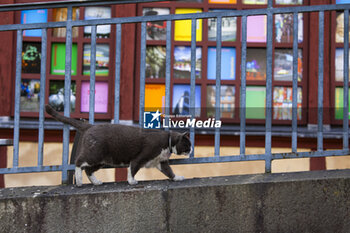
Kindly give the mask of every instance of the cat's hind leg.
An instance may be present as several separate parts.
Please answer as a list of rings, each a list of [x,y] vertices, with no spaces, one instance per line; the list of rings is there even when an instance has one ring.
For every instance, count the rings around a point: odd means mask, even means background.
[[[132,185],[136,185],[138,182],[134,177],[141,167],[140,162],[136,160],[135,160],[131,162],[130,161],[130,165],[127,170],[128,171],[127,178],[129,184]]]
[[[82,187],[82,168],[78,166],[76,166],[75,169],[75,177],[76,185],[80,187],[81,185]]]
[[[85,173],[86,171],[87,176],[91,183],[95,185],[99,185],[103,184],[102,182],[95,177],[94,172],[98,170],[103,166],[101,165],[97,165],[93,166],[87,166],[85,169]]]
[[[130,165],[127,169],[127,180],[130,185],[136,185],[138,182],[134,177],[132,174],[131,170],[131,166]]]
[[[82,186],[82,169],[83,169],[88,166],[89,166],[89,164],[85,162],[81,163],[76,163],[75,172],[75,178],[76,184],[78,187]]]

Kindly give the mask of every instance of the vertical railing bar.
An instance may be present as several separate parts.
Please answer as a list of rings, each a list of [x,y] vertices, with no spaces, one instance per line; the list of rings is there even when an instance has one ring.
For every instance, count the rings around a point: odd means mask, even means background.
[[[292,152],[296,153],[297,151],[297,106],[298,86],[298,13],[295,12],[293,15],[293,73],[292,100]]]
[[[167,123],[168,117],[170,114],[170,92],[171,64],[171,29],[172,23],[169,19],[166,24],[166,63],[165,82],[165,119]],[[164,129],[169,130],[169,128],[166,128]]]
[[[196,19],[194,18],[192,19],[191,30],[191,70],[190,91],[190,114],[192,119],[195,118],[195,88],[196,68]],[[194,153],[195,133],[195,128],[191,126],[190,131],[190,140],[192,144],[192,152],[190,156],[192,158],[194,157]]]
[[[13,167],[18,167],[19,151],[19,133],[20,111],[20,92],[22,65],[22,49],[23,31],[21,30],[17,30],[17,37],[16,58],[16,70],[15,91],[15,101],[14,122],[14,135],[13,156]]]
[[[318,113],[318,122],[317,143],[317,150],[319,151],[323,151],[323,90],[323,76],[324,72],[323,68],[324,62],[324,53],[323,55],[324,49],[324,11],[320,11],[319,14],[319,35],[318,64],[318,107],[317,105]]]
[[[143,127],[144,116],[145,96],[145,75],[146,55],[146,22],[142,22],[141,25],[141,55],[140,60],[141,58],[140,67],[140,89],[139,108],[140,106],[139,113],[139,123],[140,127]]]
[[[97,26],[93,25],[92,27],[91,25],[91,32],[90,61],[90,84],[89,103],[89,123],[92,124],[94,123],[95,103],[95,88],[96,68],[96,30]]]
[[[271,171],[271,157],[272,157],[271,153],[272,119],[272,67],[273,37],[272,38],[273,30],[273,15],[271,11],[272,7],[272,0],[268,0],[267,21],[267,55],[266,62],[267,66],[266,75],[266,114],[265,125],[266,129],[265,134],[265,156],[266,154],[265,163],[265,171],[270,174]]]
[[[242,19],[242,33],[241,54],[241,77],[240,98],[240,156],[244,156],[245,155],[246,133],[246,66],[247,44],[247,16],[243,16]]]
[[[344,63],[343,61],[344,69],[344,87],[343,92],[344,90],[343,97],[343,149],[348,151],[349,147],[349,27],[349,10],[345,10],[344,13]]]
[[[217,17],[217,33],[216,37],[217,41],[215,42],[217,43],[216,48],[216,83],[215,110],[215,119],[218,120],[220,119],[221,111],[220,112],[221,104],[221,56],[222,50],[221,52],[222,46],[221,47],[222,36],[222,32],[221,34],[222,29],[221,24],[222,26],[222,19],[221,17]],[[220,128],[215,128],[215,156],[219,156],[220,154]]]
[[[121,59],[121,35],[122,31],[121,28],[121,24],[117,24],[116,27],[116,52],[115,71],[115,90],[114,92],[115,96],[114,109],[114,124],[118,124],[119,123],[120,113],[120,79]]]
[[[268,0],[268,7],[269,9],[273,7],[273,1],[272,0]]]
[[[71,72],[72,50],[72,8],[70,5],[68,8],[66,26],[66,38],[65,71],[64,94],[64,116],[69,117],[70,115],[70,106],[71,84]],[[63,131],[63,146],[62,169],[62,183],[67,183],[68,179],[68,172],[67,172],[69,153],[69,144],[70,130],[68,124],[64,124]]]
[[[47,29],[42,29],[42,35],[41,56],[41,61],[40,82],[40,98],[39,119],[39,128],[38,149],[38,166],[42,166],[43,164],[43,155],[44,135],[44,123],[45,117],[44,112],[45,112],[44,108],[45,102],[45,98],[46,76],[46,70],[47,48]]]

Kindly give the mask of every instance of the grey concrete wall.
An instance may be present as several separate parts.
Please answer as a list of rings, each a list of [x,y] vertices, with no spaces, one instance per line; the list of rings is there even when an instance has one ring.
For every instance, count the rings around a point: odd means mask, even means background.
[[[281,174],[270,174],[224,177],[186,180],[182,182],[159,181],[149,182],[141,182],[136,186],[130,186],[125,183],[111,183],[96,187],[87,184],[81,188],[70,186],[35,187],[25,188],[0,189],[0,232],[145,232],[149,233],[158,232],[275,232],[328,232],[350,232],[350,170]]]

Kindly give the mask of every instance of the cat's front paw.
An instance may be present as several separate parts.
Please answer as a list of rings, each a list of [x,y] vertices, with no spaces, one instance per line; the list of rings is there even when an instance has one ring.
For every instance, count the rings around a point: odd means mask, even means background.
[[[80,182],[76,182],[76,186],[79,187],[83,186],[82,185],[82,183]]]
[[[131,185],[135,185],[138,184],[138,181],[134,179],[128,179],[128,183]]]
[[[183,181],[185,179],[184,176],[180,176],[176,175],[175,176],[173,179],[173,181]]]
[[[88,177],[88,178],[93,185],[102,185],[103,183],[103,182],[99,180],[93,175],[89,176]]]
[[[93,182],[93,185],[102,185],[104,183],[102,181],[98,180],[97,180]]]

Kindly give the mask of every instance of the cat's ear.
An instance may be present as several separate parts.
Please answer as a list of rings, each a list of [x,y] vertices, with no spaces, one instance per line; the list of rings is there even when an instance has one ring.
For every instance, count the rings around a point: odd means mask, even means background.
[[[185,132],[181,135],[184,137],[190,138],[188,137],[190,137],[190,133],[189,132]]]

